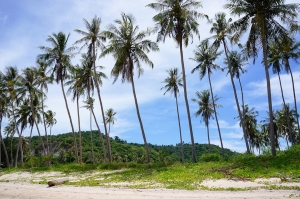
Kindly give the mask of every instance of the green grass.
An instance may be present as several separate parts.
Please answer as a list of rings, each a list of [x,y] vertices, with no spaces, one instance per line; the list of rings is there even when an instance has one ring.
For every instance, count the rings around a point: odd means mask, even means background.
[[[226,161],[216,156],[208,156],[202,157],[202,161],[198,163],[174,163],[170,164],[162,163],[140,164],[136,163],[121,163],[87,164],[73,164],[55,165],[47,167],[41,167],[30,169],[3,169],[3,173],[7,173],[19,171],[40,172],[46,172],[50,171],[61,172],[66,175],[77,176],[79,180],[66,183],[66,185],[91,186],[100,186],[117,187],[124,186],[130,188],[155,188],[162,187],[172,189],[197,190],[202,189],[209,189],[200,185],[203,180],[207,179],[236,178],[242,180],[253,180],[257,178],[263,178],[278,177],[283,180],[288,179],[295,181],[300,181],[300,145],[292,147],[289,151],[279,152],[276,157],[270,156],[258,156],[243,154],[237,155]],[[300,187],[291,187],[266,184],[264,188],[273,189],[287,189],[300,190]],[[217,190],[240,191],[258,188],[213,188],[210,190]],[[79,177],[86,174],[84,179]]]

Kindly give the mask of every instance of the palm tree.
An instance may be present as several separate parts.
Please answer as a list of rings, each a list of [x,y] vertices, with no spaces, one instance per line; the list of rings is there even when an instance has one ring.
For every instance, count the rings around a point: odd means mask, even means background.
[[[43,114],[45,114],[45,116],[47,127],[50,127],[50,135],[49,133],[50,137],[50,144],[52,143],[51,140],[52,127],[57,123],[57,120],[55,118],[56,113],[50,110],[49,110]]]
[[[37,68],[37,76],[40,87],[42,94],[44,91],[48,92],[48,83],[52,83],[53,82],[53,78],[51,75],[49,78],[48,74],[48,70],[47,72],[48,67],[45,62],[45,61],[38,60],[37,63],[38,67]],[[47,153],[49,153],[49,146],[47,128],[45,116],[46,115],[42,114],[44,126],[45,133],[46,139]],[[42,108],[43,114],[44,112],[44,96],[41,100]]]
[[[229,9],[232,15],[237,15],[241,18],[236,21],[231,25],[234,30],[238,30],[233,39],[236,43],[243,34],[249,30],[250,30],[248,39],[246,43],[246,49],[248,53],[248,56],[256,57],[258,55],[258,51],[261,47],[263,50],[263,61],[266,75],[268,99],[270,118],[273,118],[270,78],[269,76],[267,56],[267,44],[270,39],[277,40],[281,38],[289,38],[289,31],[281,24],[286,24],[290,27],[295,25],[297,23],[293,19],[297,17],[297,12],[300,8],[300,4],[283,4],[286,2],[283,0],[270,0],[266,1],[248,0],[227,0],[230,2],[223,7]],[[270,136],[272,151],[272,155],[276,155],[274,131],[273,119],[270,119]],[[282,23],[277,22],[278,18]]]
[[[10,167],[10,165],[9,158],[7,150],[2,134],[2,121],[4,116],[5,118],[7,113],[8,99],[5,92],[3,92],[4,84],[3,85],[4,79],[4,77],[2,73],[0,73],[0,164],[2,160],[1,159],[2,155],[1,151],[1,147],[4,147],[3,148],[6,160],[6,164],[9,169]],[[2,143],[2,146],[1,145]]]
[[[19,90],[20,85],[20,81],[19,80],[20,76],[18,72],[17,67],[13,67],[9,66],[11,67],[6,67],[6,70],[4,74],[2,74],[3,76],[2,92],[5,93],[10,100],[10,102],[9,104],[11,108],[11,113],[10,115],[12,116],[13,122],[16,125],[10,126],[15,128],[15,131],[13,132],[17,132],[19,137],[19,144],[20,142],[21,137],[21,133],[19,130],[16,119],[15,111],[16,107],[15,106],[19,104],[21,99],[22,98],[18,95],[22,95],[20,88]],[[15,167],[17,167],[17,159],[15,162]]]
[[[29,97],[25,97],[29,100],[29,102],[31,109],[32,119],[34,123],[36,126],[40,140],[43,150],[44,155],[48,154],[47,153],[47,150],[44,145],[43,138],[42,140],[41,134],[39,129],[38,124],[36,120],[36,112],[34,109],[37,107],[35,106],[34,105],[34,100],[39,99],[43,99],[44,97],[44,93],[42,93],[40,89],[36,88],[39,86],[39,80],[37,77],[37,73],[38,73],[36,68],[28,68],[24,69],[22,74],[24,74],[20,77],[20,81],[22,84],[22,86],[21,86],[24,94],[23,97],[27,96]]]
[[[152,18],[156,22],[155,29],[158,32],[157,41],[165,41],[166,36],[172,37],[178,45],[180,49],[181,67],[182,65],[183,81],[184,95],[186,106],[188,118],[191,140],[192,145],[193,161],[197,162],[192,125],[190,115],[187,93],[186,78],[184,62],[183,53],[183,43],[186,47],[189,43],[189,39],[193,40],[193,34],[199,35],[198,25],[197,19],[200,18],[207,17],[207,16],[196,11],[197,8],[202,7],[201,3],[199,1],[191,0],[156,0],[158,3],[153,3],[146,5],[161,13],[159,13]]]
[[[296,60],[300,58],[300,42],[298,42],[293,38],[288,38],[290,39],[285,39],[281,40],[274,45],[273,48],[275,48],[275,51],[276,53],[273,58],[273,61],[278,62],[280,59],[281,61],[282,66],[283,65],[286,72],[290,74],[292,82],[293,93],[294,99],[294,104],[295,108],[297,114],[298,113],[297,108],[297,103],[295,91],[294,80],[292,71],[290,65],[290,61],[288,60],[292,59],[297,63],[299,64],[300,63]],[[298,129],[299,129],[299,120],[297,116],[297,123]],[[298,131],[300,137],[300,130],[299,130]]]
[[[118,27],[112,24],[109,25],[107,31],[104,31],[104,35],[110,40],[109,45],[102,51],[101,58],[108,54],[112,53],[116,61],[111,73],[114,78],[114,84],[120,75],[122,76],[122,84],[126,81],[131,83],[137,114],[139,121],[142,134],[145,146],[146,154],[148,164],[150,161],[150,155],[142,121],[140,116],[138,104],[135,90],[133,74],[135,65],[137,67],[138,77],[144,72],[141,66],[141,61],[147,63],[152,69],[154,65],[148,57],[146,53],[150,52],[150,50],[154,51],[158,51],[159,49],[156,43],[149,40],[144,40],[144,38],[150,34],[150,31],[145,31],[139,32],[139,27],[135,25],[135,18],[131,15],[126,15],[122,12],[122,20],[115,20],[115,23],[120,26]]]
[[[209,125],[209,121],[210,119],[214,119],[213,114],[216,114],[214,106],[217,107],[222,107],[221,105],[213,103],[216,102],[219,99],[216,95],[214,98],[214,102],[210,99],[210,94],[209,90],[203,90],[201,93],[197,91],[196,93],[197,97],[197,99],[192,99],[192,101],[197,103],[199,105],[199,109],[196,111],[195,115],[196,117],[200,115],[201,115],[201,120],[204,121],[205,125],[207,129],[207,132],[209,149],[210,151],[210,144]]]
[[[107,144],[109,148],[111,148],[110,139],[110,131],[111,123],[113,126],[116,119],[114,116],[115,116],[117,112],[113,112],[115,111],[111,108],[109,109],[105,112],[106,118],[105,116],[106,124],[108,123],[109,124],[108,135],[108,142]],[[110,150],[111,152],[111,149]]]
[[[100,30],[101,19],[96,16],[95,16],[90,23],[85,19],[83,19],[85,25],[88,32],[76,29],[75,32],[76,32],[84,36],[84,37],[79,40],[78,40],[74,43],[76,44],[84,42],[85,43],[81,48],[81,49],[87,46],[88,48],[88,54],[87,52],[88,57],[92,59],[93,60],[94,80],[97,80],[96,73],[97,75],[96,68],[96,52],[98,48],[103,49],[104,47],[103,42],[105,42],[106,38]],[[104,110],[100,93],[100,89],[99,84],[101,85],[103,83],[95,81],[94,83],[96,87],[99,101],[101,109],[102,117],[104,124],[104,128],[107,141],[108,142],[109,142],[108,138],[109,139],[107,131],[105,118],[104,114]],[[111,163],[112,159],[111,149],[109,146],[108,149],[109,160]]]
[[[14,127],[17,125],[15,125],[16,123],[15,122],[11,120],[7,125],[6,127],[5,125],[4,131],[4,135],[5,133],[6,137],[10,137],[10,156],[11,164],[13,167],[14,162],[13,153],[13,138],[16,132],[16,129],[19,127]]]
[[[42,54],[38,55],[37,59],[40,60],[44,60],[46,61],[46,65],[50,66],[54,64],[54,68],[53,69],[52,74],[54,74],[56,82],[58,83],[60,82],[65,104],[68,114],[71,127],[73,136],[75,153],[76,158],[76,162],[79,163],[78,156],[78,152],[75,133],[74,130],[72,119],[69,109],[64,88],[64,82],[71,64],[71,59],[74,55],[71,52],[75,50],[76,48],[75,46],[67,48],[67,44],[70,34],[66,36],[63,32],[59,32],[58,34],[53,33],[52,36],[49,35],[46,41],[51,43],[52,47],[40,46],[40,49],[45,51],[45,54]]]
[[[283,104],[283,107],[287,107],[285,101],[284,95],[283,93],[282,84],[281,80],[280,73],[282,69],[282,66],[280,62],[280,57],[279,54],[281,53],[277,51],[279,50],[276,43],[271,43],[269,46],[269,51],[268,56],[269,60],[269,67],[273,66],[272,67],[273,73],[278,75],[278,77],[280,85],[281,92]],[[288,131],[291,136],[292,130],[290,124],[288,114],[287,116],[287,111],[284,111],[284,112],[286,115],[286,123],[288,126]]]
[[[215,40],[213,42],[217,49],[218,48],[219,48],[221,44],[223,44],[224,52],[225,50],[226,59],[225,59],[228,66],[231,81],[234,92],[234,95],[238,112],[240,118],[244,118],[242,116],[236,90],[235,84],[233,79],[234,75],[233,71],[232,70],[231,62],[229,60],[229,55],[228,51],[227,40],[232,32],[230,29],[230,22],[232,21],[231,17],[227,22],[226,18],[226,14],[224,13],[217,13],[215,16],[215,22],[212,23],[212,26],[210,30],[210,33],[216,33],[210,38]],[[250,152],[247,140],[245,136],[246,136],[245,127],[243,120],[242,121],[242,126],[247,152],[250,153]]]
[[[161,83],[165,83],[165,86],[160,89],[166,89],[164,96],[169,90],[172,95],[173,93],[176,100],[176,104],[178,121],[180,136],[181,149],[182,163],[184,163],[184,154],[183,147],[182,136],[180,120],[178,105],[178,101],[177,97],[179,94],[179,86],[183,86],[182,82],[182,78],[178,75],[178,70],[177,68],[166,70],[169,76]]]
[[[202,79],[206,74],[207,73],[210,86],[210,91],[214,108],[214,112],[216,120],[219,136],[222,150],[222,154],[224,157],[224,151],[221,133],[220,130],[218,119],[216,109],[214,102],[215,102],[212,87],[211,80],[210,78],[213,70],[221,69],[222,68],[213,62],[220,56],[222,52],[217,52],[217,47],[216,49],[214,45],[210,45],[208,40],[203,40],[200,44],[197,49],[197,50],[194,51],[196,57],[192,58],[190,58],[198,63],[199,63],[192,71],[193,74],[196,70],[199,70],[200,80],[202,80]]]

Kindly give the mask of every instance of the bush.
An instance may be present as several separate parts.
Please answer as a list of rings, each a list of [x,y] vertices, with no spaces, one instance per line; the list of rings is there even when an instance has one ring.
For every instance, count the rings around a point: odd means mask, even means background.
[[[222,159],[220,155],[216,153],[212,154],[203,154],[200,158],[202,161],[207,162],[217,162],[222,160],[220,159]]]

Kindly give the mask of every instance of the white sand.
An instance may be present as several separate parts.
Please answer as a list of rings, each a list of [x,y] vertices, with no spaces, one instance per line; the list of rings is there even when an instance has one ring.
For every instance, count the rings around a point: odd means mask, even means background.
[[[47,185],[33,184],[17,182],[0,182],[0,199],[8,199],[12,198],[19,199],[83,199],[87,198],[90,199],[97,199],[101,198],[110,199],[168,199],[191,199],[195,198],[218,199],[239,199],[243,198],[248,199],[256,199],[267,198],[269,199],[296,198],[300,196],[300,191],[296,191],[292,190],[288,191],[284,190],[265,190],[243,191],[234,192],[228,191],[193,191],[177,190],[155,189],[135,189],[113,188],[91,187],[60,186],[47,188]]]
[[[17,172],[6,174],[0,172],[0,198],[3,199],[13,198],[20,199],[49,199],[53,198],[57,199],[64,198],[94,198],[117,199],[171,199],[181,198],[185,199],[190,198],[200,198],[217,199],[222,198],[226,199],[237,198],[270,198],[274,199],[291,198],[300,198],[300,191],[292,190],[270,190],[262,189],[266,186],[272,185],[283,186],[295,186],[300,187],[300,182],[281,182],[280,178],[262,179],[257,179],[254,181],[239,181],[223,179],[215,180],[206,180],[199,184],[199,188],[203,186],[207,188],[250,188],[258,190],[244,191],[194,191],[174,190],[159,188],[164,186],[153,183],[154,186],[149,186],[157,189],[129,189],[123,188],[132,185],[136,185],[137,182],[116,182],[106,183],[102,185],[117,187],[121,188],[87,187],[66,186],[62,185],[49,188],[46,184],[30,184],[30,182],[43,182],[58,178],[68,177],[72,181],[82,180],[92,176],[100,179],[101,173],[97,172],[77,173],[67,175],[59,172],[43,172],[39,173]],[[143,182],[148,183],[153,184],[150,182]]]

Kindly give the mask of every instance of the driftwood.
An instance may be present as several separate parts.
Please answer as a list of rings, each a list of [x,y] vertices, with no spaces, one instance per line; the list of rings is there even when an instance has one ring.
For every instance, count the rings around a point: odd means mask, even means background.
[[[67,178],[61,178],[63,179],[59,179],[48,181],[49,188],[50,187],[62,184],[70,180]]]

